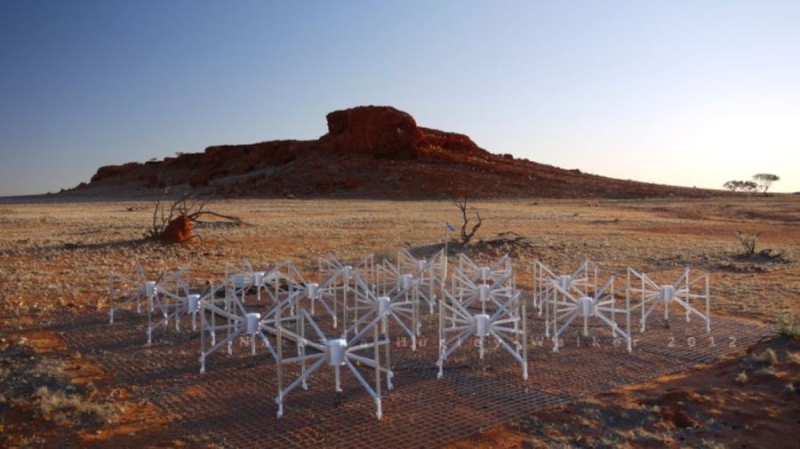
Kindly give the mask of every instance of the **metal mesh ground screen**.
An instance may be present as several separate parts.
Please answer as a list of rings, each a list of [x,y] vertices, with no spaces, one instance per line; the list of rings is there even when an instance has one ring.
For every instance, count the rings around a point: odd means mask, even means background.
[[[110,325],[106,314],[98,313],[65,319],[55,327],[72,346],[98,361],[117,382],[125,386],[137,397],[154,403],[173,424],[165,436],[201,445],[216,443],[226,447],[348,448],[372,447],[391,448],[436,447],[541,410],[622,385],[636,383],[665,374],[680,371],[698,363],[706,363],[754,344],[769,330],[759,324],[730,318],[714,317],[710,335],[701,321],[686,322],[680,317],[672,318],[669,328],[654,321],[643,335],[633,329],[634,349],[630,355],[622,345],[615,345],[608,328],[593,322],[589,338],[580,337],[581,325],[576,325],[565,334],[561,349],[554,354],[551,342],[543,337],[544,321],[533,313],[529,318],[529,380],[522,380],[521,367],[508,353],[489,342],[485,359],[479,360],[477,348],[470,341],[447,359],[443,378],[437,379],[437,330],[434,317],[426,318],[418,350],[412,351],[405,339],[397,338],[391,346],[394,390],[382,389],[383,419],[375,419],[375,402],[348,371],[342,370],[342,393],[334,393],[333,369],[324,365],[309,378],[309,390],[298,388],[285,397],[285,415],[276,419],[277,365],[263,348],[253,357],[248,348],[237,341],[231,357],[223,350],[208,357],[206,374],[199,374],[200,337],[185,324],[179,334],[174,328],[156,330],[153,345],[146,345],[146,319],[125,311]],[[374,383],[374,371],[365,369],[364,377]],[[285,374],[289,382],[298,376],[290,368]]]

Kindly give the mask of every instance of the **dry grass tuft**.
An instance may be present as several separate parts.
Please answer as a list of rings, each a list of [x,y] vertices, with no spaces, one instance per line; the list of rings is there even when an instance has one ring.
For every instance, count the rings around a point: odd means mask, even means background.
[[[774,380],[779,378],[779,372],[772,366],[768,366],[758,370],[755,374],[757,376],[766,379]]]
[[[740,384],[746,384],[749,380],[747,373],[744,370],[736,376],[735,381]]]
[[[753,360],[757,362],[764,363],[770,366],[775,366],[778,362],[778,356],[776,352],[771,348],[769,348],[763,352],[759,354],[754,354],[752,357]]]
[[[726,449],[727,446],[719,442],[718,442],[711,440],[706,439],[702,439],[699,447],[701,448],[708,449]]]

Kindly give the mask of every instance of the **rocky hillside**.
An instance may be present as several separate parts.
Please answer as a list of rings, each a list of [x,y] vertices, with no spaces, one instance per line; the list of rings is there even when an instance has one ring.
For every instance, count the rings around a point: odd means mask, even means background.
[[[466,196],[473,198],[516,198],[531,197],[576,198],[589,197],[624,198],[673,195],[698,197],[715,194],[709,191],[617,180],[559,168],[513,157],[508,154],[493,154],[477,146],[468,136],[417,126],[413,117],[392,107],[363,106],[332,112],[327,115],[328,133],[316,140],[307,141],[285,140],[239,145],[211,146],[201,153],[189,153],[156,161],[101,167],[88,184],[77,187],[73,193],[103,190],[148,193],[159,192],[168,187],[175,189],[190,187],[201,192],[226,196],[378,198],[391,199],[430,199]]]

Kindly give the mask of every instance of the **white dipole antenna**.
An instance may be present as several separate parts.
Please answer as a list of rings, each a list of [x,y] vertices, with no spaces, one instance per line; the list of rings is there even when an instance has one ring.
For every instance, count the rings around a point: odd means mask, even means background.
[[[641,281],[641,304],[635,308],[641,309],[641,333],[645,332],[647,319],[656,308],[663,304],[665,326],[669,326],[669,310],[670,304],[674,303],[684,309],[687,322],[690,322],[692,313],[700,318],[706,325],[706,332],[711,333],[710,310],[710,300],[708,274],[691,279],[688,266],[674,284],[657,284],[646,275],[631,268],[628,269],[628,289],[632,291],[631,281]],[[705,314],[690,304],[692,299],[701,300],[705,303]],[[695,291],[691,291],[691,287],[695,287]],[[700,292],[696,291],[699,286]]]
[[[445,230],[444,243],[445,254],[447,254],[448,249],[449,233],[449,223],[447,223],[446,226]]]
[[[449,252],[448,251],[449,236],[449,232],[455,232],[455,227],[447,221],[445,230],[444,259],[444,270],[442,278],[443,279],[442,286],[444,288],[444,281],[447,277],[448,259]]]
[[[334,390],[336,394],[341,393],[341,368],[346,367],[352,374],[355,379],[367,392],[376,404],[376,417],[380,420],[382,416],[381,393],[381,373],[386,373],[387,388],[392,389],[391,378],[393,374],[387,358],[385,366],[381,363],[380,350],[382,346],[387,351],[390,343],[388,336],[381,338],[378,327],[383,320],[383,315],[379,313],[371,317],[370,321],[358,332],[352,327],[345,331],[342,335],[352,335],[349,339],[341,336],[331,337],[324,333],[307,310],[303,309],[298,312],[298,327],[297,332],[286,329],[278,318],[276,331],[279,349],[285,340],[293,342],[301,349],[296,357],[283,358],[283,351],[277,352],[278,386],[278,393],[275,400],[278,406],[277,417],[281,418],[284,413],[284,402],[287,395],[297,387],[307,388],[306,380],[318,369],[326,365],[332,367],[334,372]],[[301,363],[301,372],[295,380],[285,385],[284,364]],[[357,365],[375,369],[375,386],[373,387],[356,367]],[[305,334],[306,324],[315,333],[317,338],[312,338]],[[372,358],[358,351],[372,350]],[[365,337],[372,331],[372,342]]]
[[[613,338],[621,337],[626,341],[628,353],[632,352],[632,340],[630,332],[630,308],[623,310],[615,307],[614,284],[615,277],[612,275],[607,283],[600,289],[592,293],[582,293],[578,290],[573,288],[563,288],[558,279],[551,280],[552,286],[559,294],[553,304],[553,352],[558,352],[560,344],[559,340],[566,329],[577,319],[583,320],[583,328],[582,333],[585,338],[589,336],[588,319],[597,318],[611,328]],[[621,329],[616,320],[616,315],[621,313],[625,314],[625,329]],[[558,324],[560,319],[564,320],[560,328]]]
[[[211,288],[200,300],[201,329],[200,342],[201,349],[200,364],[200,372],[204,374],[206,367],[206,361],[209,356],[222,348],[226,346],[228,355],[232,354],[234,340],[240,336],[245,337],[249,340],[251,354],[256,355],[256,343],[259,338],[273,357],[278,360],[278,355],[272,346],[267,335],[276,335],[274,320],[280,319],[280,309],[284,307],[289,309],[292,305],[292,298],[276,303],[264,314],[249,311],[240,295],[241,277],[234,276],[226,276],[226,281],[218,288]],[[225,332],[225,337],[218,342],[216,336],[217,332]],[[224,290],[224,298],[217,298],[217,293]],[[210,345],[206,344],[206,332],[210,337]],[[217,319],[221,321],[218,325]]]
[[[162,275],[158,282],[146,282],[146,287],[148,303],[147,314],[148,319],[147,338],[147,343],[152,344],[152,331],[160,326],[168,327],[170,319],[175,320],[175,330],[180,332],[180,315],[193,315],[193,324],[198,310],[196,306],[198,299],[197,295],[190,295],[188,277],[189,270],[188,265],[180,268],[177,272],[168,276]],[[161,317],[158,321],[154,321],[154,313]]]
[[[135,303],[137,315],[141,313],[141,303],[147,299],[146,289],[147,279],[142,266],[137,264],[134,277],[130,278],[114,273],[110,276],[109,313],[109,323],[114,323],[115,312],[125,306],[131,303]]]
[[[442,299],[439,303],[439,358],[437,362],[438,371],[437,378],[442,378],[446,359],[456,350],[472,338],[477,338],[479,349],[479,358],[483,361],[485,350],[485,340],[491,338],[496,342],[498,347],[502,348],[512,356],[522,367],[522,375],[524,380],[528,379],[527,356],[527,327],[524,322],[526,318],[526,309],[525,304],[519,301],[520,292],[513,292],[508,295],[505,302],[493,312],[488,311],[484,308],[478,313],[462,304],[456,297],[445,291]],[[455,326],[448,326],[447,323],[455,323]]]

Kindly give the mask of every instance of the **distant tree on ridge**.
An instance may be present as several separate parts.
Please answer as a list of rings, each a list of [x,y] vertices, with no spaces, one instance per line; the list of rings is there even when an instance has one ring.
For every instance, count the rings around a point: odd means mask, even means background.
[[[753,180],[757,182],[759,187],[763,190],[764,195],[767,196],[767,191],[770,187],[773,182],[781,180],[777,175],[765,173],[760,173],[753,176]]]
[[[731,180],[724,183],[723,187],[734,192],[740,191],[747,192],[752,192],[756,190],[758,186],[756,182],[752,181]]]

